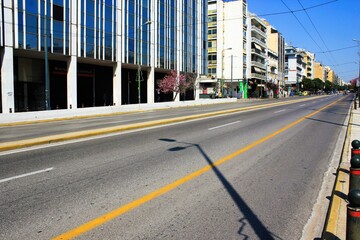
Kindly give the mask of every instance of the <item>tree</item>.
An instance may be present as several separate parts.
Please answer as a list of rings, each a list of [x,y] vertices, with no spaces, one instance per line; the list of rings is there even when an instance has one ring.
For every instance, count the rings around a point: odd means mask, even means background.
[[[314,90],[317,91],[321,90],[322,91],[324,87],[324,83],[321,79],[317,78],[316,78],[314,79],[313,80],[314,86]]]
[[[304,77],[303,76],[302,82],[303,88],[302,86],[303,90],[308,91],[313,91],[315,86],[316,85],[312,82],[314,81],[308,78]]]
[[[325,91],[328,92],[332,90],[333,89],[333,85],[332,82],[331,82],[328,80],[326,80],[325,83]]]
[[[177,71],[173,70],[168,74],[163,78],[163,79],[159,81],[157,90],[158,92],[169,93],[175,93],[175,97],[174,95],[173,100],[174,101],[179,93],[181,94],[185,93],[186,89],[188,89],[190,86],[189,82],[187,82],[184,74],[177,74]]]

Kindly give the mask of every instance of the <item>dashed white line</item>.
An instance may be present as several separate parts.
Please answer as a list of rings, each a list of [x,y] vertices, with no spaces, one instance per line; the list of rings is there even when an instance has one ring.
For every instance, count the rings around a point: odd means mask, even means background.
[[[299,107],[306,106],[306,104],[301,104],[303,105],[299,105],[301,106]]]
[[[32,172],[24,174],[18,175],[16,176],[3,179],[0,180],[0,184],[1,183],[9,181],[16,179],[25,177],[41,173],[50,171],[54,169],[54,167],[49,168],[45,169]]]
[[[236,121],[234,122],[233,122],[226,124],[214,127],[210,128],[207,129],[209,130],[213,130],[219,128],[224,127],[235,124],[242,122],[240,121]]]
[[[278,113],[288,110],[286,109],[281,109],[283,110],[276,111],[273,113]]]

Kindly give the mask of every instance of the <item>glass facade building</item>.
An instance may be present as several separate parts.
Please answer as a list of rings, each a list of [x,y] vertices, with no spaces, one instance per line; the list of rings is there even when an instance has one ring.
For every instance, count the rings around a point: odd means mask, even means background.
[[[116,105],[136,103],[137,86],[135,79],[139,68],[143,79],[140,99],[142,103],[151,103],[156,101],[163,101],[160,96],[156,96],[156,82],[172,69],[182,72],[204,74],[207,68],[206,23],[207,2],[200,0],[82,0],[77,1],[63,0],[26,0],[4,1],[0,0],[2,10],[0,15],[1,27],[0,51],[8,57],[1,64],[1,112],[37,111],[45,108],[44,102],[49,101],[52,109],[64,109],[110,105]],[[5,41],[4,36],[8,36],[7,32],[11,32],[11,37]],[[50,99],[46,96],[45,91],[50,91]],[[12,69],[6,68],[9,64],[13,64]]]

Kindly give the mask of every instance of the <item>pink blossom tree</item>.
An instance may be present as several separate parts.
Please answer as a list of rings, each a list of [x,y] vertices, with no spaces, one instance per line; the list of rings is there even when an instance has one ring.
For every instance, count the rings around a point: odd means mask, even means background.
[[[163,79],[158,82],[158,86],[157,90],[159,94],[159,92],[166,93],[175,93],[173,100],[174,101],[179,93],[182,94],[190,87],[191,83],[187,82],[184,74],[180,74],[178,75],[176,71],[172,70],[169,74],[166,75]]]

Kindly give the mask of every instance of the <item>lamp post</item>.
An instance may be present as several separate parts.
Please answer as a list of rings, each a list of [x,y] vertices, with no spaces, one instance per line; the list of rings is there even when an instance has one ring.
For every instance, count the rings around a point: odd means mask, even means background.
[[[359,68],[358,75],[358,79],[356,84],[358,88],[359,105],[360,107],[360,40],[354,39],[352,40],[356,42],[357,42],[358,46],[358,54],[359,58],[358,62]]]
[[[137,59],[138,69],[137,73],[138,89],[138,102],[140,105],[141,101],[141,62],[140,60],[141,54],[140,50],[141,46],[140,47],[141,41],[141,28],[143,25],[147,25],[151,24],[151,21],[146,21],[146,22],[138,26],[137,31],[138,32],[137,37],[138,46],[137,51]]]

